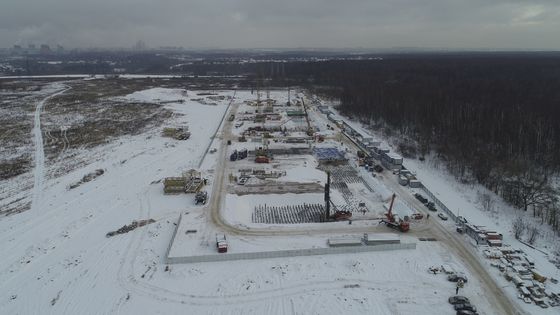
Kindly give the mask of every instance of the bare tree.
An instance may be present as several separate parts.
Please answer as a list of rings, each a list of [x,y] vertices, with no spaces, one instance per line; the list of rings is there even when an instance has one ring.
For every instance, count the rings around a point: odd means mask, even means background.
[[[521,216],[518,216],[513,223],[513,227],[514,237],[519,240],[527,228],[527,224],[526,223]]]
[[[539,231],[537,226],[535,225],[530,225],[532,226],[528,227],[528,241],[530,244],[534,244],[534,243],[539,236]]]
[[[495,202],[491,195],[488,193],[481,193],[483,194],[479,194],[479,201],[485,211],[489,212],[493,211],[495,206]]]

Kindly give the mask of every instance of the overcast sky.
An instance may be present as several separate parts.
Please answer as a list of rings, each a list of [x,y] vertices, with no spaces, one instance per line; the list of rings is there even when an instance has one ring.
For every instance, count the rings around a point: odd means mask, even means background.
[[[0,0],[0,47],[10,47],[16,44],[43,43],[60,44],[68,48],[79,47],[131,47],[140,39],[149,47],[168,46],[181,46],[188,48],[379,48],[406,47],[468,49],[560,49],[560,0],[264,0]]]

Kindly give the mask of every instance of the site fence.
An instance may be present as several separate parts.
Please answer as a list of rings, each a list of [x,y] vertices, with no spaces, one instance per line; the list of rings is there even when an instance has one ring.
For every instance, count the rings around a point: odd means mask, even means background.
[[[444,203],[439,200],[423,183],[421,187],[424,192],[432,199],[437,207],[446,213],[453,221],[457,222],[458,220],[456,215],[450,210],[446,207]]]
[[[172,246],[175,241],[175,238],[180,225],[182,220],[182,213],[181,213],[178,220],[174,230],[166,252],[166,256],[164,257],[169,257],[169,254]]]
[[[207,255],[193,256],[167,257],[167,264],[173,264],[192,263],[225,261],[238,260],[243,260],[262,259],[288,257],[306,256],[355,253],[381,251],[395,250],[412,249],[416,249],[416,243],[401,243],[399,244],[394,244],[372,245],[368,246],[364,245],[360,246],[338,247],[322,248],[316,248],[289,250],[256,252],[244,253],[230,253]]]

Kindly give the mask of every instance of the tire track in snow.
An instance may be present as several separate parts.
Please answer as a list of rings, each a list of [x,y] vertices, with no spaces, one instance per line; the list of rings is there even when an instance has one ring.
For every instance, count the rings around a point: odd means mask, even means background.
[[[65,85],[61,85],[65,88],[54,93],[46,97],[37,104],[34,116],[34,126],[33,130],[35,149],[35,160],[34,183],[32,196],[31,211],[37,212],[41,200],[45,178],[45,161],[43,139],[40,120],[43,107],[46,102],[51,99],[68,91],[71,87]]]

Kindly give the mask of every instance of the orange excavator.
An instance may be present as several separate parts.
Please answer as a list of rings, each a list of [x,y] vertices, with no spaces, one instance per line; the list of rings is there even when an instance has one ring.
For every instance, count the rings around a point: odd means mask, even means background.
[[[392,197],[388,212],[384,215],[386,215],[386,219],[382,219],[380,223],[384,223],[388,226],[394,229],[398,230],[402,232],[407,232],[409,229],[409,224],[408,220],[404,220],[402,219],[397,215],[393,214],[392,210],[393,210],[394,201],[396,197],[396,194],[393,194]],[[405,219],[407,218],[406,216]]]

